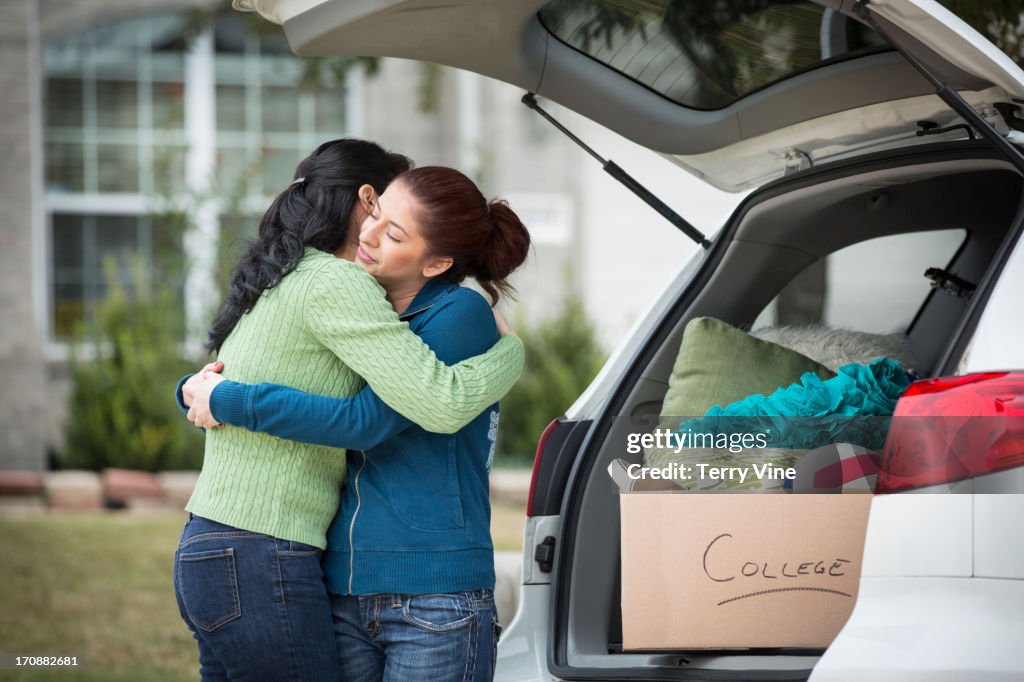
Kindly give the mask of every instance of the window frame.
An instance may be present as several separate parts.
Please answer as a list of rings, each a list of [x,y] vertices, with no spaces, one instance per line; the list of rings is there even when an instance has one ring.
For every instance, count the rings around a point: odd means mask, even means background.
[[[214,241],[220,233],[220,215],[258,216],[284,184],[263,182],[263,173],[244,170],[262,162],[264,148],[280,148],[300,159],[327,138],[359,135],[358,105],[362,96],[363,75],[360,69],[352,69],[344,82],[312,92],[300,91],[296,131],[264,131],[258,113],[254,121],[246,112],[243,130],[220,129],[214,117],[214,128],[194,136],[195,100],[193,90],[211,82],[214,87],[236,83],[245,86],[245,111],[253,101],[260,112],[262,91],[269,83],[295,91],[301,62],[275,42],[247,33],[242,51],[214,51],[215,24],[207,27],[185,48],[169,22],[182,20],[179,14],[163,12],[131,17],[42,45],[41,106],[43,228],[42,329],[47,358],[67,360],[74,338],[57,334],[57,279],[54,242],[55,217],[67,214],[86,216],[134,216],[153,244],[152,215],[171,209],[201,212],[204,206],[213,217]],[[213,182],[209,188],[190,181],[189,170],[197,167],[193,156],[214,159],[213,178],[219,177],[218,151],[237,150],[245,160],[239,171],[246,180],[240,196],[228,201]],[[134,83],[135,106],[130,127],[101,124],[103,102],[96,98],[97,83],[117,80]],[[133,148],[135,180],[120,187],[102,184],[100,161],[103,144]],[[78,144],[81,181],[64,187],[55,185],[50,167],[50,144]],[[51,125],[46,93],[54,80],[79,84],[79,114]],[[155,119],[164,104],[157,84],[177,84],[181,89],[178,111],[170,127]],[[330,110],[343,116],[335,127],[318,127],[326,118],[318,117],[317,104],[325,97],[341,98]],[[162,168],[159,153],[162,149],[181,150],[166,161],[178,182],[168,191],[160,192]],[[217,268],[214,261],[199,265],[190,257],[188,278],[197,275],[191,270]],[[166,55],[155,49],[156,33],[162,31],[170,52]],[[104,37],[123,41],[111,50],[104,42]],[[187,255],[197,248],[186,239],[183,248]],[[83,309],[95,308],[83,291]],[[95,276],[82,272],[82,285]],[[139,246],[144,235],[136,235],[134,244]],[[198,345],[191,332],[187,344]],[[86,322],[95,313],[84,312]]]

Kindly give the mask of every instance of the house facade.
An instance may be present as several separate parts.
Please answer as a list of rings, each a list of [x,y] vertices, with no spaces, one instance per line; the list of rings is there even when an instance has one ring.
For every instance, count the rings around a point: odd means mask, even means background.
[[[354,66],[342,79],[326,67],[314,88],[296,87],[310,76],[304,62],[291,55],[281,35],[253,29],[244,17],[225,13],[212,20],[191,10],[215,9],[219,3],[201,2],[187,7],[169,0],[13,0],[0,4],[0,50],[4,87],[0,196],[5,210],[0,215],[0,297],[4,323],[0,328],[0,468],[45,469],[49,454],[60,449],[69,388],[67,357],[77,329],[91,321],[114,276],[131,288],[130,264],[181,255],[180,278],[150,284],[180,288],[192,348],[196,348],[217,299],[217,247],[229,257],[275,193],[289,183],[295,164],[321,141],[342,136],[367,137],[412,157],[419,164],[452,165],[474,177],[488,195],[507,198],[531,229],[535,245],[529,263],[514,280],[519,294],[511,315],[529,325],[555,312],[563,295],[579,294],[591,313],[603,345],[610,349],[694,248],[549,125],[520,104],[521,91],[471,73],[399,60],[380,60],[373,76]],[[550,110],[706,229],[716,227],[735,200],[727,196],[697,206],[687,200],[698,186],[667,162],[550,103]],[[169,232],[161,217],[170,210],[187,215],[186,234]]]

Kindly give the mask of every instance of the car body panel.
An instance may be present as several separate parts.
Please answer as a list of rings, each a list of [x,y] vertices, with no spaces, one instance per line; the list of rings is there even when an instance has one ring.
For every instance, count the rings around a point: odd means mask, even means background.
[[[285,2],[278,0],[232,0],[232,7],[238,11],[255,12],[272,23],[281,24],[297,15],[305,12],[330,0],[289,0]],[[349,4],[354,6],[359,3],[355,0]]]
[[[973,535],[972,496],[961,494],[945,494],[926,492],[919,494],[878,495],[873,500],[868,524],[862,569],[862,577],[923,576],[969,577],[973,574]]]
[[[548,631],[546,621],[540,622],[531,617],[535,614],[547,613],[551,593],[550,585],[542,584],[522,585],[520,592],[519,610],[511,622],[505,626],[498,644],[498,658],[500,662],[495,677],[495,682],[537,682],[557,679],[547,674]]]
[[[548,35],[536,20],[536,12],[546,0],[521,0],[498,2],[479,2],[475,0],[456,0],[440,3],[435,0],[246,0],[234,3],[236,7],[258,11],[262,16],[282,24],[291,47],[299,56],[321,56],[336,55],[394,57],[427,61],[472,71],[531,90],[540,84]]]
[[[980,577],[991,577],[1024,580],[1024,526],[1021,522],[1024,517],[1024,494],[974,494],[973,498],[974,508],[974,575]],[[1024,488],[1024,468],[1017,468],[990,477],[1010,482],[1004,479],[1013,479],[1019,491]]]
[[[948,9],[931,0],[872,0],[867,6],[872,12],[926,46],[944,60],[1000,88],[1012,97],[1024,97],[1024,72],[1006,55]]]
[[[908,680],[1002,682],[1021,680],[1020,642],[1024,640],[1024,581],[950,578],[891,578],[862,578],[857,603],[849,621],[815,667],[809,682],[904,682]]]
[[[537,516],[535,517],[527,517],[524,527],[524,548],[537,547],[547,536],[558,538],[560,530],[560,516]],[[551,571],[543,572],[532,552],[526,551],[523,557],[523,566],[522,581],[524,585],[551,584]]]
[[[584,391],[566,411],[566,418],[577,421],[591,418],[600,413],[600,408],[612,393],[619,379],[631,364],[659,321],[663,318],[678,296],[689,287],[707,257],[707,251],[700,250],[693,255],[679,270],[663,293],[650,302],[646,310],[640,312],[629,330],[607,359],[602,368]]]

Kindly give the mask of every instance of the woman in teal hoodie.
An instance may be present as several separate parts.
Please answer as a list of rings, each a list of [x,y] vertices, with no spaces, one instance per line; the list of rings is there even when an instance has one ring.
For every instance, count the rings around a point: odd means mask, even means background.
[[[324,397],[274,384],[241,384],[212,375],[192,382],[193,407],[214,421],[199,420],[205,425],[230,424],[292,440],[348,448],[349,474],[340,510],[329,530],[324,567],[332,604],[339,665],[344,680],[492,680],[498,625],[493,599],[494,571],[488,480],[498,422],[498,405],[494,405],[453,435],[433,434],[392,410],[369,387],[350,400]],[[504,202],[487,202],[469,179],[450,168],[424,167],[401,174],[381,196],[362,229],[356,261],[379,280],[396,311],[445,363],[454,363],[485,351],[499,338],[488,303],[476,292],[458,285],[470,276],[495,300],[510,289],[506,277],[525,260],[530,242],[526,229]]]
[[[512,386],[522,367],[522,345],[508,335],[482,356],[449,368],[399,319],[378,282],[353,260],[359,247],[349,238],[375,209],[377,194],[409,161],[360,139],[327,142],[299,165],[293,182],[276,198],[261,221],[258,238],[248,248],[232,276],[230,291],[211,331],[210,346],[226,364],[228,377],[244,382],[271,381],[338,398],[355,396],[364,378],[385,401],[406,417],[435,430],[452,432],[464,426]],[[285,440],[235,427],[207,431],[203,467],[187,509],[190,513],[176,553],[174,583],[181,615],[197,640],[202,679],[338,680],[338,659],[331,647],[333,625],[321,560],[346,474],[346,458],[334,447]]]

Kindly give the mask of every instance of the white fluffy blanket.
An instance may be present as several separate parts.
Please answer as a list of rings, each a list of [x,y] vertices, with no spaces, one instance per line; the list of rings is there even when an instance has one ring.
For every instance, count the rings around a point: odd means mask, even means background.
[[[875,334],[828,327],[824,325],[808,325],[784,327],[766,327],[751,332],[751,336],[780,345],[800,353],[835,371],[840,366],[851,363],[867,364],[879,357],[887,357],[897,361],[905,369],[917,368],[907,337],[901,334]]]

